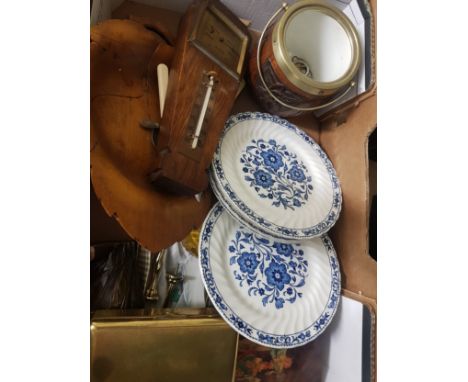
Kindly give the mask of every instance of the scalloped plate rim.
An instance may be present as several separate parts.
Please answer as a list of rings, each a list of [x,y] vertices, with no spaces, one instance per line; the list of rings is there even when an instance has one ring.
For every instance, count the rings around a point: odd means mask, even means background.
[[[257,336],[253,336],[237,327],[232,318],[227,317],[230,312],[236,318],[244,322],[228,305],[219,291],[213,277],[213,281],[217,293],[221,301],[217,301],[216,297],[212,295],[209,285],[209,280],[207,280],[203,265],[206,256],[210,258],[211,254],[205,255],[203,252],[205,248],[203,243],[210,240],[214,230],[212,230],[207,239],[203,239],[206,225],[214,219],[213,226],[224,211],[228,213],[219,201],[212,208],[208,214],[200,230],[199,253],[199,265],[203,283],[206,291],[213,305],[224,320],[227,323],[237,332],[255,343],[273,348],[282,349],[292,348],[304,345],[314,340],[325,331],[333,319],[337,311],[341,298],[341,277],[338,259],[332,243],[327,234],[323,234],[320,238],[324,243],[324,240],[329,242],[331,248],[326,248],[329,261],[334,263],[336,267],[335,271],[337,275],[333,275],[333,267],[330,263],[330,272],[332,272],[330,283],[330,292],[324,309],[319,318],[312,323],[306,328],[294,333],[288,334],[284,334],[266,333],[266,335],[274,336],[277,338],[284,338],[298,334],[298,337],[304,334],[305,340],[293,345],[287,344],[280,345],[268,342],[259,337],[257,332]],[[305,333],[312,328],[322,317],[334,295],[337,295],[337,299],[326,320],[316,331],[314,335],[308,336]],[[334,277],[338,284],[337,290],[333,293],[333,283]],[[229,309],[222,309],[221,303],[227,305]],[[258,333],[258,329],[254,328]],[[225,310],[228,310],[227,314]]]
[[[246,225],[257,224],[263,228],[269,235],[277,238],[289,240],[300,240],[318,237],[327,232],[334,226],[339,217],[342,207],[342,195],[340,182],[332,163],[321,147],[316,143],[314,139],[296,126],[288,121],[277,116],[259,112],[243,112],[232,115],[226,122],[225,126],[221,135],[212,161],[210,175],[210,181],[215,182],[218,187],[218,191],[222,193],[225,199],[231,201],[230,208],[236,210],[238,218],[245,222],[247,219]],[[334,198],[336,193],[338,197],[338,202],[336,206],[332,203],[327,217],[320,222],[310,227],[301,228],[289,227],[282,227],[272,222],[262,223],[265,219],[247,206],[233,189],[231,185],[224,176],[220,174],[216,167],[217,162],[222,166],[221,157],[221,152],[223,141],[226,135],[235,125],[248,119],[258,119],[278,124],[292,131],[307,143],[317,152],[325,167],[329,164],[328,173],[329,177],[334,177],[335,183],[330,179],[332,186]],[[232,198],[226,190],[227,187],[244,206],[248,212],[244,212],[237,201]],[[332,212],[335,215],[330,219]],[[315,228],[320,226],[321,224],[323,228]],[[315,233],[310,231],[316,230]],[[222,201],[223,204],[227,202]]]

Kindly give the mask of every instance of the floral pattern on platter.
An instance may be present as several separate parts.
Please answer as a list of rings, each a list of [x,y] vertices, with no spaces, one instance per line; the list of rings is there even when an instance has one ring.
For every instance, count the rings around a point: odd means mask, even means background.
[[[219,203],[213,207],[207,217],[201,230],[201,239],[199,243],[199,260],[205,288],[213,304],[222,317],[237,331],[245,337],[256,343],[275,348],[290,348],[300,346],[310,342],[322,333],[332,320],[336,312],[340,300],[341,282],[341,278],[336,254],[331,241],[327,235],[319,236],[327,252],[330,265],[332,288],[329,295],[328,303],[324,308],[319,318],[306,328],[295,333],[291,334],[266,332],[251,325],[242,318],[238,316],[225,299],[218,288],[212,270],[210,247],[210,242],[213,231],[213,226],[225,211],[222,205]],[[301,299],[296,302],[305,301]]]
[[[231,116],[226,123],[213,158],[210,174],[210,183],[215,184],[222,196],[230,202],[238,215],[239,219],[251,227],[250,222],[256,227],[253,231],[260,231],[264,234],[280,239],[290,239],[299,240],[311,238],[320,236],[327,232],[336,222],[340,214],[342,203],[342,199],[340,183],[332,163],[328,158],[326,154],[316,142],[304,132],[284,119],[266,113],[254,112],[245,112]],[[327,216],[321,222],[307,227],[301,227],[285,226],[266,219],[260,215],[246,204],[242,195],[238,195],[238,186],[230,183],[225,173],[223,164],[221,160],[223,143],[226,136],[230,131],[244,121],[261,121],[270,122],[290,133],[294,133],[310,146],[313,151],[318,155],[319,159],[325,167],[329,177],[333,191],[333,201]],[[299,208],[295,210],[300,213],[305,209]]]
[[[244,178],[255,190],[261,198],[272,199],[272,206],[294,209],[302,206],[308,200],[309,194],[313,187],[311,183],[312,179],[303,163],[297,160],[297,155],[289,150],[285,145],[279,145],[275,140],[253,139],[250,144],[246,147],[240,158],[242,165],[242,171],[245,173]]]
[[[304,258],[304,251],[300,248],[300,244],[291,244],[272,241],[243,230],[242,228],[235,233],[235,238],[231,240],[228,250],[230,254],[229,264],[233,270],[233,274],[241,287],[246,287],[249,296],[259,296],[264,307],[274,303],[275,309],[282,309],[286,301],[292,303],[303,296],[300,288],[304,286],[308,268],[308,262]]]

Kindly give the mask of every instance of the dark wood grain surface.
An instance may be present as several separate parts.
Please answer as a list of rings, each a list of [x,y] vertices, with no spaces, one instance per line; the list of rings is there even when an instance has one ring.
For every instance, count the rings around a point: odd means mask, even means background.
[[[192,228],[200,226],[212,203],[211,195],[207,193],[199,203],[192,197],[183,197],[172,195],[155,190],[147,178],[157,155],[151,139],[151,132],[142,128],[139,123],[143,120],[160,121],[156,71],[157,64],[163,62],[170,65],[173,51],[158,34],[133,21],[127,20],[108,20],[91,28],[91,177],[96,196],[106,213],[119,223],[129,237],[151,251],[158,251],[184,238]]]
[[[231,112],[240,83],[240,78],[235,78],[215,62],[189,42],[188,38],[200,14],[207,5],[215,3],[216,7],[223,8],[219,2],[215,1],[197,2],[189,8],[180,24],[174,58],[170,69],[166,103],[157,144],[158,157],[155,163],[154,174],[154,181],[157,186],[167,189],[172,192],[184,194],[195,194],[206,189],[208,185],[208,177],[206,171],[210,163],[221,132],[224,124]],[[202,143],[194,150],[190,150],[189,126],[193,121],[193,112],[197,110],[196,101],[205,73],[213,73],[216,81],[213,91],[213,95],[210,107],[211,111],[204,122],[203,129],[205,135]],[[248,35],[248,29],[236,18],[225,9],[226,14],[236,26]]]

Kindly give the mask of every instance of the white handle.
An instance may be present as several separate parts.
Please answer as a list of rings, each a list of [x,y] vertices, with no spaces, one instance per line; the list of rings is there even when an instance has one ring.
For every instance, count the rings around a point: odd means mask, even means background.
[[[166,94],[167,94],[168,78],[168,66],[162,63],[158,64],[157,68],[158,88],[159,93],[160,111],[161,118],[162,118],[164,109]]]
[[[195,149],[197,146],[203,122],[207,109],[211,94],[214,83],[214,76],[210,75],[209,78],[209,82],[207,86],[207,89],[200,114],[197,123],[195,131],[193,138],[194,138],[192,144],[192,149]]]

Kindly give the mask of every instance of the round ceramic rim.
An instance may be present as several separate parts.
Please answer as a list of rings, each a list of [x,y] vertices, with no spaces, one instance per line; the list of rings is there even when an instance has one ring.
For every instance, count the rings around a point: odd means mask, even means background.
[[[225,200],[231,200],[230,207],[236,210],[238,216],[236,217],[249,226],[256,225],[260,227],[271,236],[287,240],[299,240],[317,237],[329,231],[334,225],[338,219],[341,211],[342,203],[342,197],[340,183],[333,165],[327,155],[315,141],[304,132],[286,120],[266,113],[254,112],[243,112],[232,116],[226,121],[225,126],[216,149],[212,163],[212,170],[214,177],[212,181],[216,182],[219,192],[223,194]],[[329,175],[333,191],[333,202],[327,215],[322,221],[310,227],[299,228],[283,227],[265,219],[247,206],[235,192],[225,176],[221,161],[221,151],[223,142],[226,135],[233,127],[248,119],[270,121],[296,134],[311,146],[321,159]]]
[[[214,306],[218,312],[228,324],[237,332],[255,343],[273,348],[292,348],[304,345],[316,339],[319,335],[323,333],[333,319],[339,305],[341,289],[341,277],[338,259],[332,243],[327,234],[320,236],[326,250],[329,259],[331,276],[331,284],[329,296],[323,310],[318,319],[313,322],[306,328],[291,334],[282,334],[268,333],[253,327],[248,324],[232,310],[228,303],[224,300],[218,289],[211,270],[209,247],[211,238],[213,232],[212,228],[223,212],[227,213],[221,203],[217,202],[208,214],[204,222],[200,232],[199,251],[199,264],[203,282],[208,295]]]
[[[210,170],[210,182],[211,188],[217,199],[231,216],[240,223],[246,226],[255,233],[261,236],[289,242],[295,242],[299,240],[306,240],[317,237],[305,238],[300,239],[296,237],[285,236],[281,236],[280,234],[266,230],[266,229],[254,221],[245,216],[241,215],[220,190],[218,181],[216,176],[212,170]]]
[[[210,168],[210,182],[211,188],[217,199],[231,217],[236,220],[240,223],[245,225],[249,229],[256,234],[269,238],[273,238],[277,240],[284,240],[289,242],[293,241],[297,241],[297,239],[285,238],[281,236],[273,234],[265,230],[260,226],[251,221],[246,219],[240,215],[224,196],[222,192],[219,189],[219,187],[216,181],[216,177]]]

